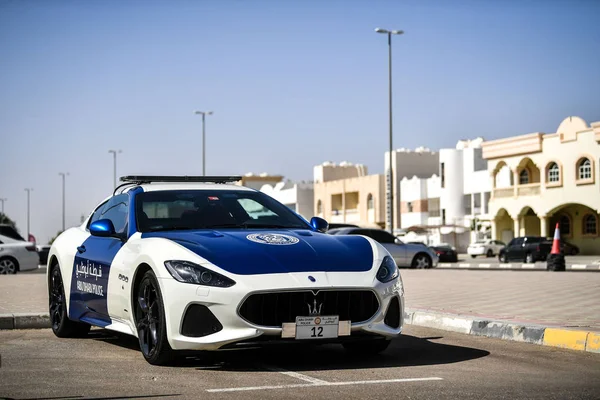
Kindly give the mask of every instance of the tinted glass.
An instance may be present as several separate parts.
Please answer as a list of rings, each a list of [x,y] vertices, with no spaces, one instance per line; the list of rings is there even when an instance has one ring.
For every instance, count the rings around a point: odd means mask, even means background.
[[[300,229],[312,229],[305,222],[286,206],[278,202],[271,197],[259,192],[240,190],[175,190],[165,191],[144,192],[136,196],[136,213],[138,228],[141,232],[168,230],[205,229],[262,229],[277,228]]]
[[[371,235],[374,239],[380,243],[395,243],[395,236],[394,236],[389,233],[385,231],[379,230],[371,230]]]
[[[101,219],[102,211],[104,207],[108,204],[108,201],[103,203],[99,206],[96,209],[93,213],[90,219],[89,219],[87,227],[89,228],[89,225],[94,222],[100,219]]]
[[[102,208],[100,218],[98,219],[109,219],[113,223],[116,233],[120,234],[125,233],[127,227],[128,217],[128,212],[129,196],[126,194],[122,194],[114,197]]]
[[[0,226],[0,234],[4,236],[8,237],[12,239],[24,241],[25,240],[12,226],[4,225],[5,226]]]

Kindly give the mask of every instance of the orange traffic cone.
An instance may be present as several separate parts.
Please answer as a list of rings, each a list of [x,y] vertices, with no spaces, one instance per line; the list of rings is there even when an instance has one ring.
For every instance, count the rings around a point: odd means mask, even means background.
[[[551,254],[560,254],[560,234],[559,223],[556,224],[556,225],[551,252]]]

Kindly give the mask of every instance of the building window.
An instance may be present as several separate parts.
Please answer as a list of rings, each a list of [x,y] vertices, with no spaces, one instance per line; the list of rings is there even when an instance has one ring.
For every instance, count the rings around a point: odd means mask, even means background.
[[[560,232],[563,235],[570,236],[571,234],[571,222],[570,217],[566,215],[562,215],[559,220],[559,224]]]
[[[548,182],[552,183],[556,183],[560,181],[560,169],[557,163],[553,162],[549,165],[547,176]]]
[[[407,204],[408,212],[411,213],[413,212],[413,206],[412,202],[407,202]]]
[[[527,169],[523,169],[519,174],[519,183],[520,185],[529,184],[530,179],[529,175],[529,171]]]
[[[444,188],[445,186],[445,163],[441,163],[440,166],[440,172],[441,184],[441,188]]]
[[[374,208],[374,202],[372,194],[369,194],[367,197],[367,209],[370,210]]]
[[[578,179],[581,180],[587,180],[592,178],[592,170],[591,161],[586,158],[582,158],[578,164]]]
[[[321,200],[318,200],[317,205],[317,215],[322,214],[322,204]]]
[[[583,234],[588,235],[596,235],[597,233],[597,219],[595,215],[592,214],[588,214],[584,216],[583,221]]]

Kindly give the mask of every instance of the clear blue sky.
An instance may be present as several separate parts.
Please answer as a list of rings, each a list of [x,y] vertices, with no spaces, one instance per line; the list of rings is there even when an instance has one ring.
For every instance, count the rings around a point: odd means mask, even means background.
[[[383,172],[383,154],[387,147],[387,41],[373,31],[376,26],[407,31],[405,35],[394,38],[394,147],[453,147],[458,139],[480,136],[491,139],[538,131],[554,132],[563,118],[576,114],[588,122],[599,121],[600,65],[600,1],[565,0],[407,1],[299,1],[34,1],[0,0],[0,197],[6,197],[5,211],[26,231],[26,187],[33,187],[31,206],[31,231],[43,243],[61,227],[61,182],[58,171],[70,171],[67,181],[67,225],[75,224],[83,213],[87,214],[112,188],[112,158],[107,149],[120,148],[118,175],[138,173],[157,174],[201,174],[201,120],[191,112],[196,108],[216,111],[207,121],[207,174],[241,174],[249,171],[282,174],[294,180],[311,180],[313,166],[326,160],[365,163],[374,174]]]

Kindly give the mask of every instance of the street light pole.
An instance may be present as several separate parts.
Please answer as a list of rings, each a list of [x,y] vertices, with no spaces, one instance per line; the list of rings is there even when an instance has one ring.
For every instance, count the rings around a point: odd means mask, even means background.
[[[205,120],[207,115],[211,115],[214,113],[211,111],[196,111],[193,113],[197,114],[202,115],[202,174],[204,177],[206,173],[205,169],[206,163],[206,151],[205,130]]]
[[[27,193],[27,235],[29,241],[30,233],[30,192],[33,191],[33,188],[25,188],[25,190]]]
[[[114,167],[113,170],[113,188],[116,188],[117,186],[117,153],[122,153],[122,150],[109,150],[108,152],[113,154]]]
[[[387,186],[388,196],[388,222],[391,235],[394,233],[394,217],[393,170],[392,164],[393,140],[392,95],[392,35],[400,35],[404,33],[402,30],[388,30],[376,27],[375,32],[388,35],[388,81],[389,103],[389,155],[388,178]]]
[[[65,229],[65,177],[69,175],[69,173],[59,172],[59,175],[62,176],[62,230],[64,233]]]
[[[4,214],[4,202],[7,201],[7,198],[0,198],[0,201],[2,205],[1,206],[1,213]]]

